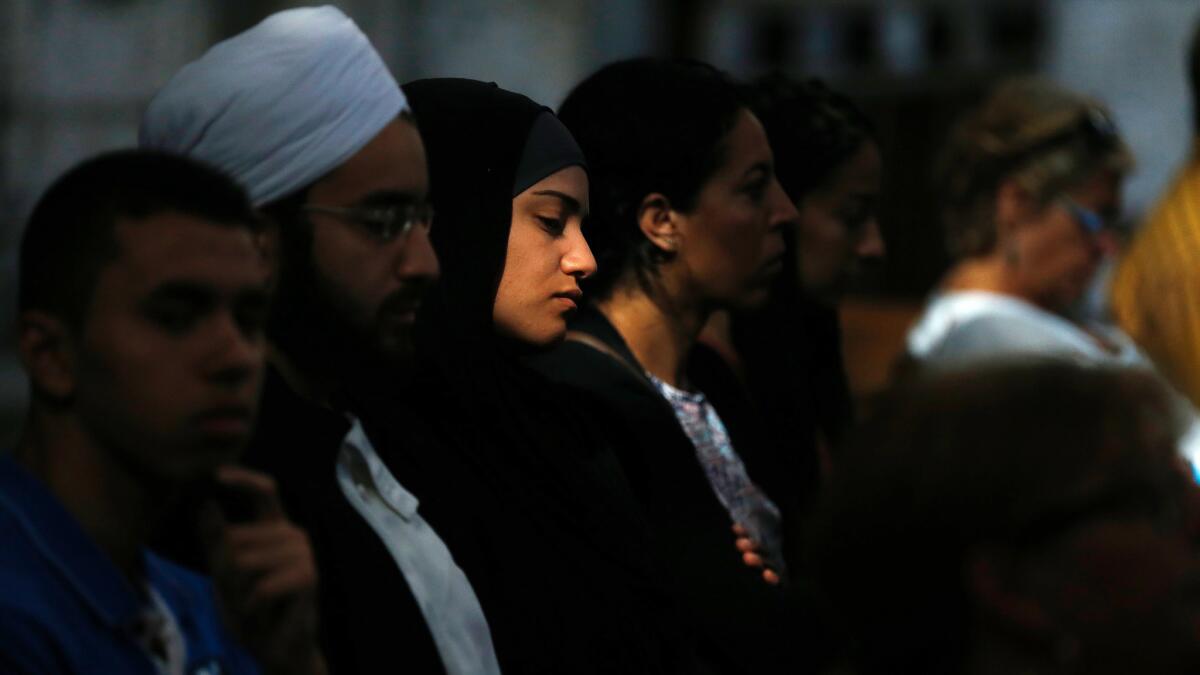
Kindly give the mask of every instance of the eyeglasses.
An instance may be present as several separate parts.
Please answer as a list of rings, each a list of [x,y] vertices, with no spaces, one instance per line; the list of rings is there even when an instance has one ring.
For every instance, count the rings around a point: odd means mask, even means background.
[[[1061,196],[1058,201],[1076,221],[1085,232],[1090,235],[1096,235],[1107,227],[1107,219],[1096,211],[1085,207],[1069,197]]]
[[[377,206],[357,206],[341,207],[305,204],[300,209],[305,212],[331,216],[359,225],[380,241],[387,242],[406,235],[416,226],[428,231],[431,225],[434,215],[433,207],[426,202],[411,203]]]

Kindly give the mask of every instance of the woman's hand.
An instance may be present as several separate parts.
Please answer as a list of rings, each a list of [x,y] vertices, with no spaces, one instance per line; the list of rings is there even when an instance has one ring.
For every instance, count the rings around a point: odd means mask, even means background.
[[[758,545],[750,538],[748,533],[742,525],[735,523],[732,527],[735,538],[735,546],[742,554],[742,559],[745,565],[752,568],[761,570],[763,580],[768,584],[773,586],[779,584],[780,578],[778,574],[766,565],[762,557],[758,552]]]

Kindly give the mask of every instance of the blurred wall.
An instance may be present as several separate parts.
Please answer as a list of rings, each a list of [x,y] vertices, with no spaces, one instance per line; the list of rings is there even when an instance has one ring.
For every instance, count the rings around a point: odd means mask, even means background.
[[[1171,0],[1129,2],[1125,0],[1062,0],[1051,6],[1052,33],[1046,42],[1043,69],[1048,75],[1070,86],[1100,97],[1112,106],[1116,120],[1137,155],[1138,168],[1126,185],[1127,210],[1134,216],[1148,209],[1192,147],[1192,97],[1187,82],[1186,51],[1200,13],[1200,3]]]

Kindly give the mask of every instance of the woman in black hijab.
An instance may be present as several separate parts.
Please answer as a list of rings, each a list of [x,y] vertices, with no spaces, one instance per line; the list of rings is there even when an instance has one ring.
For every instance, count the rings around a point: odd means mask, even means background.
[[[615,460],[573,412],[572,396],[523,367],[520,358],[563,340],[568,316],[580,300],[579,282],[596,268],[580,227],[588,202],[587,176],[579,147],[547,108],[493,85],[468,80],[434,79],[404,86],[428,151],[435,221],[431,236],[442,267],[441,280],[424,304],[418,324],[420,375],[405,405],[377,401],[363,421],[395,473],[421,499],[421,508],[472,582],[487,616],[503,672],[595,673],[682,672],[688,667],[676,661],[678,640],[669,636],[668,602],[658,590],[658,573],[647,563],[648,537]],[[399,408],[417,412],[410,419]]]

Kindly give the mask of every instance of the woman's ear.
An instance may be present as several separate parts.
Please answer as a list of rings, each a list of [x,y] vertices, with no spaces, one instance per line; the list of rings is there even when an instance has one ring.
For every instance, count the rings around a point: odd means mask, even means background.
[[[73,396],[75,388],[75,346],[72,334],[61,319],[45,312],[33,310],[23,312],[18,319],[18,351],[23,365],[35,390],[53,399],[64,400]]]
[[[676,253],[680,244],[681,234],[679,230],[679,214],[673,210],[669,199],[660,193],[651,193],[644,198],[638,209],[638,224],[645,237],[649,240],[661,251],[668,254]]]
[[[1022,228],[1037,211],[1037,205],[1029,191],[1020,185],[1015,180],[1009,179],[1002,182],[996,190],[994,209],[994,220],[997,242],[1004,242],[1010,240],[1014,234]]]

